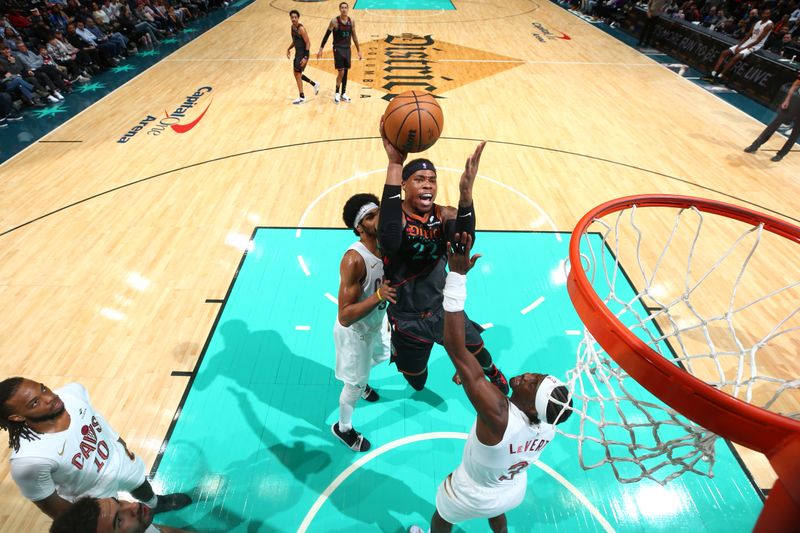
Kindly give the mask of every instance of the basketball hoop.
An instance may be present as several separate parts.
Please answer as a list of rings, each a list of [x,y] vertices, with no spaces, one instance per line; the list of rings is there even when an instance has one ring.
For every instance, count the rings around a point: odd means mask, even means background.
[[[766,455],[779,476],[756,526],[757,531],[792,530],[800,521],[800,430],[800,413],[777,409],[788,395],[800,388],[800,379],[763,375],[761,356],[784,349],[772,347],[800,336],[800,274],[795,273],[795,281],[755,294],[745,280],[763,259],[756,252],[766,240],[771,245],[800,244],[800,228],[768,215],[717,201],[682,196],[642,195],[611,200],[589,211],[577,224],[569,245],[570,270],[567,285],[572,302],[586,329],[582,348],[591,352],[591,362],[571,376],[571,388],[584,388],[583,379],[589,379],[596,392],[595,380],[618,383],[611,392],[618,410],[620,398],[650,407],[646,402],[629,397],[623,383],[628,376],[689,421],[682,421],[672,411],[660,419],[647,414],[635,422],[619,424],[629,431],[636,447],[635,430],[647,425],[656,433],[666,424],[682,426],[686,436],[663,443],[656,437],[659,448],[645,448],[645,459],[665,454],[670,462],[683,462],[678,472],[658,479],[652,475],[663,463],[632,479],[622,481],[635,481],[646,476],[663,483],[687,471],[696,471],[700,459],[713,462],[713,433]],[[775,302],[790,303],[786,312],[778,310],[767,331],[750,332],[741,320]],[[720,251],[708,267],[698,268],[699,257],[718,244]],[[619,263],[627,259],[636,262],[637,288]],[[581,413],[581,444],[586,419],[599,425],[602,444],[607,445],[603,422],[592,419]],[[715,376],[705,381],[689,372],[706,368]],[[673,455],[676,449],[688,447],[698,453]],[[621,296],[625,283],[629,282],[632,298]],[[656,241],[660,253],[645,250]],[[644,229],[652,229],[656,237],[645,236]],[[719,309],[710,310],[714,300],[719,300]],[[712,227],[710,237],[700,231]],[[603,350],[620,368],[602,355]],[[602,402],[609,394],[598,392]]]

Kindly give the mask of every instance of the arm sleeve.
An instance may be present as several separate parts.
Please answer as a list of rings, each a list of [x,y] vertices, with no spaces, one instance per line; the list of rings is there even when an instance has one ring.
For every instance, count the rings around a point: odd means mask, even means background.
[[[378,234],[378,238],[381,249],[385,254],[391,254],[396,252],[400,249],[403,231],[402,214],[401,185],[385,185],[381,202]]]
[[[321,44],[321,47],[319,48],[324,48],[326,44],[328,39],[330,36],[332,32],[330,29],[328,29],[325,34]]]
[[[36,502],[44,499],[57,491],[51,474],[54,463],[47,459],[23,457],[11,460],[10,470],[12,477],[24,496],[30,500]]]
[[[455,233],[467,232],[471,235],[474,243],[475,235],[475,230],[476,224],[475,219],[474,204],[471,204],[466,207],[459,207],[457,213],[454,229]]]

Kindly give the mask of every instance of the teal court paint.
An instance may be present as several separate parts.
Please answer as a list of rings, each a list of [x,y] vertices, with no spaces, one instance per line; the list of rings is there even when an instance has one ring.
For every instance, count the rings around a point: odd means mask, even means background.
[[[162,523],[205,531],[270,532],[298,531],[304,520],[309,532],[405,531],[412,524],[427,525],[434,508],[436,487],[460,462],[465,436],[476,416],[463,391],[451,381],[453,367],[442,348],[435,348],[429,365],[430,376],[426,390],[415,394],[391,365],[375,367],[369,383],[381,393],[380,402],[357,404],[353,425],[373,442],[372,457],[353,453],[331,435],[330,426],[337,418],[340,384],[334,377],[333,324],[336,317],[339,261],[354,236],[348,229],[257,229],[225,301],[155,473],[154,482],[159,491],[192,490],[196,503],[177,513],[158,516]],[[751,530],[763,503],[725,441],[718,441],[714,479],[688,474],[663,487],[654,483],[619,484],[608,467],[583,472],[578,463],[576,442],[559,434],[543,453],[540,465],[529,468],[527,494],[521,506],[508,514],[510,531],[717,531],[729,533]],[[470,318],[487,327],[483,338],[496,361],[509,377],[524,371],[543,371],[561,376],[573,366],[580,337],[564,333],[583,328],[570,302],[564,282],[563,260],[567,257],[569,233],[478,232],[475,251],[484,255],[470,276],[467,309]],[[458,526],[455,531],[486,532],[485,521],[473,521]],[[576,414],[562,428],[574,434],[578,428]]]
[[[354,9],[393,10],[405,11],[418,10],[454,10],[456,9],[451,0],[357,0],[353,7]]]

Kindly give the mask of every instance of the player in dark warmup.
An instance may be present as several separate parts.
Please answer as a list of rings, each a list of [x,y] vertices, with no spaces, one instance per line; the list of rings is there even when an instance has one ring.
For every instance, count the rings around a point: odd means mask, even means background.
[[[362,58],[353,20],[348,17],[349,5],[342,1],[339,5],[340,15],[331,20],[317,55],[318,60],[321,56],[325,45],[329,37],[333,32],[333,41],[334,61],[337,72],[336,90],[333,101],[337,104],[341,101],[350,102],[350,97],[346,95],[347,79],[347,74],[351,64],[351,37],[357,51],[359,61]]]
[[[446,244],[455,233],[467,232],[474,237],[475,225],[472,190],[485,142],[480,143],[472,155],[468,158],[459,184],[460,196],[458,208],[436,205],[437,175],[433,163],[426,159],[416,159],[403,166],[407,154],[400,151],[387,140],[381,120],[380,130],[388,160],[387,176],[380,208],[379,245],[384,257],[384,275],[397,290],[396,303],[389,305],[387,310],[392,329],[393,362],[415,390],[423,390],[428,375],[427,364],[434,343],[442,345],[444,328],[443,291],[445,282]],[[484,373],[503,394],[507,394],[509,389],[505,376],[495,365],[481,338],[482,327],[467,319],[465,323],[465,343],[468,350],[479,362]],[[405,198],[401,201],[401,192],[405,192]],[[456,374],[454,381],[460,383]]]
[[[305,99],[302,82],[304,81],[312,85],[316,94],[318,94],[320,85],[304,75],[303,72],[308,62],[311,44],[305,27],[299,23],[300,13],[296,10],[290,10],[290,16],[292,24],[291,29],[292,43],[287,50],[287,58],[290,58],[291,48],[295,48],[295,56],[293,65],[294,75],[297,85],[300,96],[291,103],[298,105],[304,103]]]

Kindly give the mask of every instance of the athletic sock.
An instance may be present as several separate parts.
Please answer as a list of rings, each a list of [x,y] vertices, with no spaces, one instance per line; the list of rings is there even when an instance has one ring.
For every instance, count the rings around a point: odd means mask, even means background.
[[[304,98],[304,92],[300,92],[299,96],[301,97],[299,98]]]
[[[304,75],[302,75],[301,78],[301,80],[310,84],[313,85],[315,84],[311,79]]]
[[[155,495],[149,500],[144,502],[148,507],[152,509],[156,507],[158,503],[158,497],[159,496]]]
[[[347,80],[348,74],[348,70],[345,70],[342,79],[342,89],[341,93],[343,94],[346,93]]]

